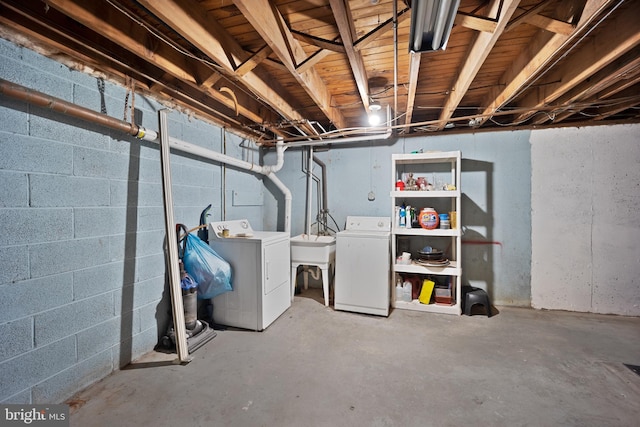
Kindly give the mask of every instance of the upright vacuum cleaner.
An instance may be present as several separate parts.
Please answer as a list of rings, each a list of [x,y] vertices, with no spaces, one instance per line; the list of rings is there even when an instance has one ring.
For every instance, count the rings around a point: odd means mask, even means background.
[[[183,303],[188,353],[193,352],[214,338],[217,334],[206,321],[197,319],[198,308],[197,299],[197,284],[185,270],[182,258],[184,253],[181,248],[180,241],[185,238],[188,233],[184,225],[178,223],[177,228],[178,234],[179,262],[181,281],[182,298]],[[162,337],[160,344],[167,349],[171,348],[175,348],[176,342],[175,331],[173,321],[168,330],[166,335]],[[184,230],[185,234],[180,238],[180,230]]]

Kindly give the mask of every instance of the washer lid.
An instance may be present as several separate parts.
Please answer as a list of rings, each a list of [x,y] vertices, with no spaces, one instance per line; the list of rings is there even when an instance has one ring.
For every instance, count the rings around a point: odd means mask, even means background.
[[[388,240],[390,236],[390,231],[380,231],[358,230],[344,230],[337,233],[336,236],[337,237],[336,241],[347,238],[366,238],[381,239]]]
[[[390,231],[390,226],[391,222],[390,217],[377,217],[355,216],[347,216],[346,222],[345,231],[365,231],[388,232]]]

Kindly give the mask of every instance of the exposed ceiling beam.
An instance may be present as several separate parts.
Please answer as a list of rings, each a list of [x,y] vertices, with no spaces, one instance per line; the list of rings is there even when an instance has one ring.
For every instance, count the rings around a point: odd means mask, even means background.
[[[155,37],[151,36],[147,30],[133,21],[116,9],[96,2],[87,2],[80,0],[47,0],[46,4],[70,17],[108,39],[113,40],[128,50],[176,77],[192,83],[197,83],[193,70],[187,58],[168,45],[158,41]]]
[[[168,0],[164,1],[144,0],[137,0],[145,7],[165,22],[169,26],[217,63],[228,75],[235,76],[236,69],[249,58],[250,54],[243,50],[239,43],[219,25],[211,25],[206,19],[207,12],[198,3],[186,0]],[[274,81],[269,81],[267,76],[259,75],[254,69],[241,76],[236,76],[245,86],[257,96],[265,101],[287,120],[304,121],[304,119],[286,99],[281,96]],[[309,132],[314,131],[307,126]]]
[[[593,23],[601,13],[617,0],[588,0],[581,13],[581,17],[573,33],[569,36],[562,34],[551,34],[541,30],[516,59],[511,64],[503,74],[499,81],[498,90],[492,91],[481,103],[485,108],[480,114],[480,125],[491,117],[491,115],[502,108],[550,64],[556,52],[578,38],[583,30]],[[566,10],[561,12],[567,16],[572,16],[576,14],[575,7],[579,3],[575,1],[571,3],[567,2],[561,6]]]
[[[539,109],[552,103],[581,82],[588,78],[631,49],[640,44],[640,27],[637,23],[637,18],[640,14],[640,1],[629,2],[630,7],[611,20],[598,34],[591,43],[587,43],[578,51],[569,57],[567,62],[563,63],[546,74],[537,91],[532,92],[519,101],[519,105]],[[529,117],[534,113],[525,113],[517,117],[515,121],[519,122]]]
[[[366,47],[389,31],[393,29],[393,18],[390,18],[368,33],[364,35],[355,41],[354,45],[357,50],[360,50]],[[396,21],[399,28],[401,23],[410,18],[410,9],[408,8],[398,12]]]
[[[234,128],[241,136],[253,139],[264,137],[264,132],[248,129],[239,121],[229,116],[226,108],[202,92],[196,90],[191,86],[179,87],[173,83],[176,78],[153,66],[139,63],[121,54],[126,52],[110,40],[94,37],[93,42],[103,41],[93,46],[87,39],[65,33],[59,29],[62,22],[59,17],[70,19],[52,8],[44,14],[33,13],[26,15],[3,0],[0,4],[5,7],[0,17],[0,32],[4,37],[10,36],[5,33],[6,29],[13,29],[10,40],[19,45],[26,46],[39,52],[44,55],[49,55],[72,69],[79,69],[97,75],[105,75],[109,78],[124,83],[127,78],[135,79],[137,90],[144,94],[153,91],[155,95],[162,94],[171,104],[190,111],[220,126]],[[285,136],[280,130],[273,129],[274,134]]]
[[[297,31],[293,29],[289,29],[295,38],[306,43],[317,47],[323,49],[335,52],[341,53],[345,52],[344,48],[342,44],[338,42],[330,40],[327,40]]]
[[[497,26],[497,20],[473,15],[459,11],[458,11],[455,18],[454,23],[461,26],[471,29],[484,32],[489,32],[491,33],[495,31]]]
[[[526,20],[526,22],[537,27],[551,32],[565,35],[569,35],[575,30],[575,26],[569,23],[537,14],[529,16]]]
[[[90,39],[80,38],[66,31],[73,19],[54,7],[46,11],[34,10],[27,12],[20,11],[33,23],[29,26],[42,25],[50,29],[31,34],[32,40],[40,40],[42,46],[55,53],[56,57],[61,56],[59,52],[67,52],[68,57],[79,63],[112,77],[120,77],[124,80],[131,76],[139,88],[163,87],[163,92],[168,93],[173,102],[209,117],[212,121],[222,126],[230,126],[242,127],[242,123],[235,118],[231,118],[233,108],[220,94],[205,87],[194,84],[191,80],[185,81],[181,94],[177,90],[176,81],[181,81],[152,62],[142,62],[138,60],[137,52],[125,49],[122,43],[112,37],[104,37],[95,32]],[[203,67],[199,62],[193,66],[194,75],[207,72],[210,76],[217,76],[216,72]],[[8,9],[19,10],[3,1],[6,8],[2,15],[10,14]],[[258,116],[249,111],[243,111],[244,116],[250,119]],[[250,98],[243,98],[250,104],[258,104]],[[24,28],[20,32],[29,33],[30,29]],[[273,114],[264,110],[263,113]],[[14,18],[14,23],[20,20]],[[54,40],[60,40],[59,44]]]
[[[634,70],[633,73],[627,74],[629,75],[621,76],[616,83],[604,89],[600,93],[596,94],[599,99],[605,99],[611,97],[624,90],[640,83],[640,70]],[[640,94],[640,87],[636,87],[637,94]]]
[[[412,119],[415,100],[415,96],[417,89],[418,76],[419,74],[421,59],[421,52],[415,52],[417,53],[412,52],[410,60],[409,75],[407,104],[406,109],[405,124],[411,124]]]
[[[212,72],[210,75],[200,82],[200,87],[210,88],[223,77],[222,76],[219,72]]]
[[[525,22],[531,16],[536,14],[542,10],[550,3],[555,0],[541,0],[538,4],[527,10],[522,13],[513,19],[505,28],[504,32],[508,32],[517,26]]]
[[[637,87],[631,87],[622,92],[618,93],[617,96],[621,101],[613,103],[609,106],[596,108],[597,116],[594,120],[603,120],[613,115],[633,107],[640,105],[640,101],[638,89]]]
[[[493,47],[499,38],[517,7],[520,0],[492,0],[488,10],[490,15],[496,15],[500,9],[503,14],[499,17],[497,27],[493,33],[485,32],[481,32],[477,34],[475,39],[468,51],[464,64],[458,72],[458,76],[452,87],[451,91],[444,104],[439,118],[440,122],[437,126],[438,130],[442,130],[455,111]]]
[[[241,64],[237,68],[235,71],[235,74],[242,77],[251,71],[256,67],[272,53],[272,49],[266,44],[264,47],[260,49]]]
[[[118,10],[111,8],[107,8],[96,2],[86,2],[78,0],[47,0],[49,5],[99,34],[163,70],[169,75],[194,87],[202,90],[201,78],[196,77],[201,75],[216,76],[216,71],[198,61],[191,60],[186,56],[151,36],[145,28],[132,21]],[[253,111],[259,108],[259,104],[249,97],[242,97],[242,106],[238,109],[242,115],[253,121],[261,117]],[[226,95],[214,90],[210,90],[210,86],[205,88],[206,93],[220,103],[235,111],[235,105]]]
[[[355,49],[354,44],[356,31],[353,26],[353,21],[349,7],[344,0],[330,0],[330,4],[349,62],[360,96],[365,111],[369,110],[369,90],[367,73],[365,68],[363,59],[360,52]]]
[[[303,48],[289,30],[282,16],[274,5],[268,0],[234,0],[234,3],[260,35],[269,45],[294,77],[316,104],[337,128],[346,128],[346,122],[341,112],[331,105],[331,95],[320,75],[313,67],[308,67],[301,72],[297,70],[298,65],[306,60],[307,56]]]
[[[640,73],[640,46],[638,46],[617,60],[611,63],[558,98],[555,103],[556,105],[561,104],[560,109],[569,108],[568,112],[556,114],[553,118],[553,122],[557,123],[574,114],[584,108],[575,107],[575,104],[584,104],[580,101],[604,99],[599,93],[610,87],[626,83]],[[548,118],[544,116],[533,120],[530,123],[536,125],[546,122]]]
[[[296,71],[300,74],[304,73],[314,66],[327,56],[333,53],[333,52],[325,49],[321,49],[309,56],[300,64],[296,67]]]

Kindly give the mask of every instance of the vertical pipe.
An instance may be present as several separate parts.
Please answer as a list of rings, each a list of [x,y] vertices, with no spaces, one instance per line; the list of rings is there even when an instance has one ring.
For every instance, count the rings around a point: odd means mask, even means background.
[[[323,227],[323,234],[326,234],[328,225],[327,224],[327,215],[329,211],[328,204],[327,176],[326,168],[326,164],[316,156],[314,154],[313,161],[321,167],[321,189],[322,195],[321,202],[320,215],[319,226],[322,225]],[[322,234],[319,231],[318,234]]]
[[[285,198],[284,217],[284,232],[291,234],[291,223],[290,219],[291,213],[291,209],[292,195],[290,191],[278,178],[275,173],[271,172],[265,176],[272,181],[282,192]]]
[[[166,242],[168,258],[169,281],[171,294],[174,330],[178,357],[178,363],[184,363],[190,361],[186,339],[186,330],[182,297],[182,293],[180,283],[179,260],[177,244],[177,236],[173,209],[169,138],[167,120],[167,109],[159,110],[160,144],[160,160],[162,171],[163,195],[165,216]]]
[[[312,198],[312,183],[313,161],[313,147],[309,146],[308,155],[307,178],[307,205],[306,232],[307,236],[311,236],[311,220]]]
[[[221,163],[222,169],[222,211],[221,216],[222,216],[221,220],[226,222],[226,207],[227,209],[226,202],[226,169],[227,171],[226,163]],[[223,134],[223,145],[222,150],[224,155],[228,154],[227,153],[226,128],[222,127],[221,129]]]
[[[398,36],[397,13],[397,0],[393,0],[393,14],[394,48],[394,101],[393,122],[386,125],[388,126],[394,126],[396,123],[396,118],[398,115]]]

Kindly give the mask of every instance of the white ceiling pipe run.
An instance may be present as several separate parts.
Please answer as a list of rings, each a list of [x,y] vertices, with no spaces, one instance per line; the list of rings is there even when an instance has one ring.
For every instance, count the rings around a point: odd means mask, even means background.
[[[267,165],[263,166],[257,165],[211,150],[174,138],[170,138],[169,143],[170,147],[185,152],[233,166],[257,173],[263,175],[271,180],[283,193],[285,197],[285,214],[284,231],[290,233],[290,223],[292,204],[291,205],[292,196],[290,190],[274,174],[284,166],[284,152],[286,148],[282,141],[278,141],[276,145],[276,151],[277,159],[275,165]]]
[[[276,146],[277,161],[275,165],[261,166],[232,157],[197,145],[180,140],[176,138],[170,137],[169,142],[170,147],[185,152],[222,163],[265,175],[276,172],[282,168],[284,161],[284,153],[285,147],[283,142],[279,141]]]
[[[159,132],[121,120],[112,117],[69,102],[2,79],[0,79],[0,94],[45,108],[51,109],[61,114],[97,124],[126,133],[139,139],[160,144]],[[285,231],[290,232],[289,220],[291,215],[290,192],[273,174],[281,169],[284,163],[284,156],[285,146],[281,140],[276,142],[276,149],[277,159],[275,165],[260,166],[174,138],[169,137],[169,147],[185,152],[267,176],[281,189],[285,195],[285,210]]]
[[[285,199],[284,214],[284,232],[291,233],[291,224],[292,198],[292,194],[290,190],[279,180],[275,173],[269,173],[264,176],[271,180],[280,190],[284,195]]]
[[[393,134],[393,129],[391,126],[391,111],[389,106],[387,104],[386,111],[386,131],[383,133],[381,128],[379,132],[365,135],[361,135],[350,137],[337,137],[333,138],[325,137],[323,139],[321,134],[314,137],[322,139],[317,140],[308,140],[289,142],[286,144],[286,148],[291,147],[319,146],[333,144],[345,144],[359,142],[364,142],[387,139]]]
[[[307,141],[293,142],[287,143],[287,147],[317,146],[334,144],[339,145],[357,142],[364,142],[371,141],[388,139],[392,134],[392,130],[388,129],[385,133],[379,133],[368,135],[364,135],[352,137],[348,137],[331,139],[327,139],[316,141]]]

